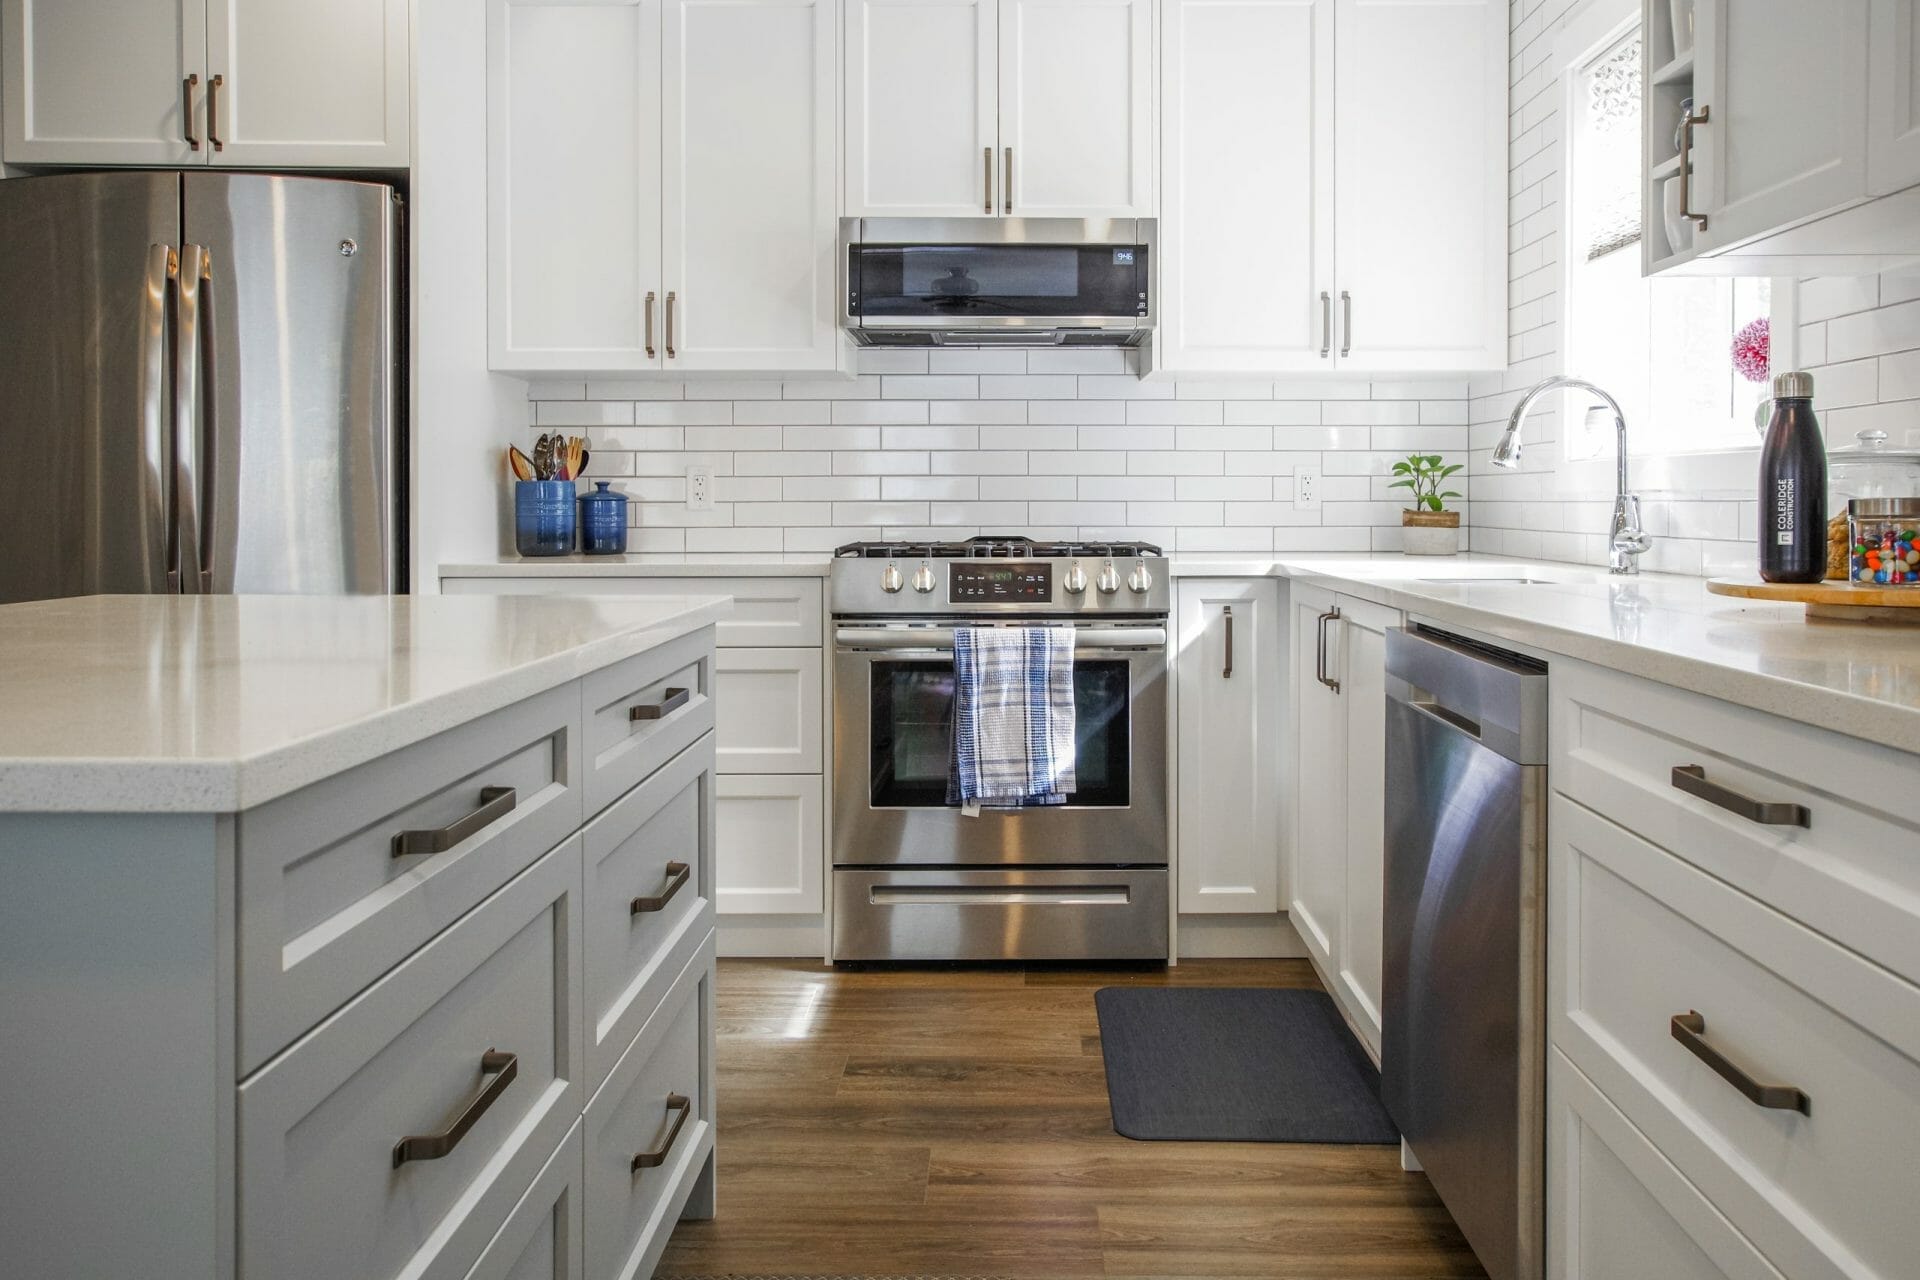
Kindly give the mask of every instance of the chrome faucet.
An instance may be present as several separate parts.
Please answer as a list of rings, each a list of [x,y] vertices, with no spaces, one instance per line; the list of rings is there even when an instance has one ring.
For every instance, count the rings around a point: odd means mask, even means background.
[[[1638,574],[1638,557],[1649,549],[1653,540],[1642,525],[1639,500],[1628,488],[1628,455],[1624,414],[1612,396],[1595,384],[1571,377],[1555,376],[1540,382],[1525,393],[1514,408],[1506,430],[1493,451],[1491,463],[1506,470],[1518,467],[1521,454],[1520,428],[1534,403],[1547,392],[1562,389],[1584,390],[1598,396],[1612,412],[1616,429],[1616,497],[1609,532],[1609,567],[1612,574],[1627,575]]]

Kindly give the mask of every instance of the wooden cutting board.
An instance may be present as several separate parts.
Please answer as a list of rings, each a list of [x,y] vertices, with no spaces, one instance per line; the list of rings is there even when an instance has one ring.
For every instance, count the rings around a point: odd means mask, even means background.
[[[1716,595],[1806,604],[1808,617],[1920,626],[1920,586],[1855,585],[1841,580],[1809,584],[1768,583],[1756,577],[1730,578],[1709,578],[1706,590]]]

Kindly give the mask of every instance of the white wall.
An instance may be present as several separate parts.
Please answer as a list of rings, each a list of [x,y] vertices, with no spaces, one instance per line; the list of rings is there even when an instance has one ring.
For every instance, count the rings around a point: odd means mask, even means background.
[[[586,479],[610,478],[633,499],[631,551],[818,553],[855,538],[962,538],[979,532],[1058,537],[1139,536],[1184,553],[1398,549],[1400,500],[1386,486],[1391,462],[1414,449],[1462,456],[1467,442],[1465,381],[1379,382],[1304,379],[1276,382],[1142,382],[1122,352],[862,351],[853,382],[639,382],[555,380],[532,383],[523,413],[523,449],[543,428],[588,436],[592,455]],[[694,513],[685,507],[685,467],[712,465],[716,477],[714,510]],[[1322,469],[1321,510],[1296,510],[1293,471],[1304,464]]]
[[[413,361],[411,372],[413,590],[436,592],[438,563],[492,558],[506,548],[501,457],[524,419],[525,382],[486,372],[485,86],[485,6],[470,0],[417,0],[413,45],[417,52],[411,217]]]

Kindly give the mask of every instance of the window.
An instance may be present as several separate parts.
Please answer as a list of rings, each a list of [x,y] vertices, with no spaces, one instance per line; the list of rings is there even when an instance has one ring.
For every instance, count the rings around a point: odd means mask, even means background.
[[[1772,314],[1773,282],[1764,278],[1640,277],[1642,43],[1635,23],[1585,47],[1565,68],[1567,117],[1565,181],[1564,370],[1606,388],[1621,402],[1631,429],[1634,454],[1672,454],[1758,447],[1755,414],[1769,393],[1766,383],[1750,381],[1735,370],[1731,353],[1737,331]],[[1591,410],[1587,396],[1568,393],[1564,453],[1570,460],[1612,454],[1612,417]]]

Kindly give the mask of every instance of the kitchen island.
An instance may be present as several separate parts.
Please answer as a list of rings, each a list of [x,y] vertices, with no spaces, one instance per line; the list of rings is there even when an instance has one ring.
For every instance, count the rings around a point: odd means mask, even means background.
[[[627,600],[410,597],[94,597],[0,606],[0,661],[11,674],[0,729],[0,1017],[15,1045],[0,1130],[10,1169],[0,1225],[9,1267],[34,1276],[494,1275],[548,1256],[647,1274],[678,1217],[713,1213],[712,913],[713,635],[727,597],[693,594]]]

